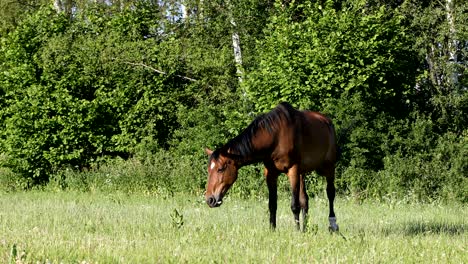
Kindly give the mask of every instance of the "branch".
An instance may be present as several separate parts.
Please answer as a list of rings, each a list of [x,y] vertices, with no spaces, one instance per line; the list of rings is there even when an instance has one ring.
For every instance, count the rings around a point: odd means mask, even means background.
[[[153,67],[140,62],[141,63],[136,63],[128,62],[124,61],[123,63],[135,66],[140,66],[151,70],[155,72],[163,75],[167,75],[167,73],[158,69],[157,69]],[[194,82],[198,81],[198,80],[188,77],[176,74],[174,75],[185,80],[191,81]]]

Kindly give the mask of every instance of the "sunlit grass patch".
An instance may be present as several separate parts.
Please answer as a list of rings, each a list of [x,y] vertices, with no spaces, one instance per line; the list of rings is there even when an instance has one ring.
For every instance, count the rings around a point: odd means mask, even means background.
[[[260,198],[243,200],[229,196],[221,208],[209,209],[202,198],[192,195],[158,196],[69,192],[55,193],[45,192],[3,193],[0,200],[0,262],[7,263],[13,260],[19,263],[51,262],[56,263],[165,263],[169,262],[210,263],[358,263],[418,263],[433,260],[439,263],[467,263],[467,241],[466,232],[468,213],[465,205],[392,204],[375,202],[366,202],[359,204],[341,197],[337,198],[336,209],[341,235],[328,233],[327,199],[317,198],[310,201],[309,231],[304,233],[296,232],[288,200],[283,198],[279,200],[278,227],[274,232],[269,229],[267,200]]]

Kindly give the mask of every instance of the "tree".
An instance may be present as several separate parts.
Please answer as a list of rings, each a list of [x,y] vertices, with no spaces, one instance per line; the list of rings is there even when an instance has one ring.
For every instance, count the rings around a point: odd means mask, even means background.
[[[324,5],[317,3],[291,5],[287,9],[278,4],[277,8],[284,10],[273,16],[267,30],[267,37],[257,45],[260,50],[260,60],[258,68],[248,74],[246,85],[250,99],[256,103],[256,108],[261,111],[269,109],[280,101],[288,101],[303,108],[321,109],[326,98],[338,98],[345,92],[351,95],[359,92],[366,103],[379,109],[401,111],[413,92],[417,63],[415,54],[411,50],[411,40],[402,24],[402,17],[383,6],[376,9],[370,9],[361,1],[352,1],[341,5],[340,9],[335,9],[334,1],[325,1]],[[298,14],[302,14],[299,19]]]
[[[0,21],[0,37],[15,29],[18,24],[29,14],[38,10],[41,5],[48,3],[48,0],[0,0],[0,17],[2,18]]]
[[[96,161],[117,155],[125,157],[138,154],[140,150],[152,152],[168,148],[174,133],[185,121],[178,111],[190,111],[208,104],[236,105],[238,101],[235,93],[238,85],[231,45],[231,35],[224,32],[223,27],[230,24],[221,23],[222,15],[196,25],[186,24],[175,16],[168,16],[166,11],[172,8],[142,1],[133,3],[133,7],[123,10],[118,6],[98,4],[89,6],[84,10],[77,10],[72,19],[67,14],[48,8],[43,8],[27,19],[14,31],[3,40],[0,62],[0,81],[2,96],[0,140],[1,152],[7,154],[6,164],[34,184],[47,182],[50,175],[65,167],[82,169],[93,165]]]
[[[417,80],[414,89],[416,93],[415,101],[420,112],[431,116],[438,124],[440,134],[448,129],[461,134],[468,121],[463,113],[468,111],[468,102],[466,70],[465,66],[467,55],[466,39],[468,39],[466,24],[468,5],[461,1],[405,1],[396,11],[405,18],[404,23],[409,29],[409,33],[413,39],[412,46],[417,53],[419,62]]]

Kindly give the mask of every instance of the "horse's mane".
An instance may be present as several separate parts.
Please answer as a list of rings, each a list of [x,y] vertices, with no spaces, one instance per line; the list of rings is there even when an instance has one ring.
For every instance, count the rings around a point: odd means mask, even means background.
[[[257,132],[261,129],[266,129],[273,136],[278,129],[278,125],[283,121],[290,123],[294,119],[294,115],[296,111],[289,103],[283,102],[269,112],[258,116],[252,121],[250,125],[246,128],[237,136],[232,139],[223,146],[212,153],[211,158],[217,160],[220,154],[227,154],[233,156],[237,156],[242,159],[250,158],[253,154],[252,139]]]

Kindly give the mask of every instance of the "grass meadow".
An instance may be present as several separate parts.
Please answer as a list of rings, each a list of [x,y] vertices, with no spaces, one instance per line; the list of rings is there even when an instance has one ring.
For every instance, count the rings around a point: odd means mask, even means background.
[[[337,196],[336,209],[341,235],[328,233],[327,200],[320,198],[311,199],[309,231],[303,234],[295,230],[288,200],[284,197],[279,200],[278,225],[276,232],[269,230],[267,200],[227,198],[221,208],[209,209],[201,197],[177,194],[173,197],[167,196],[66,192],[33,191],[31,192],[0,193],[0,263],[7,263],[468,263],[468,241],[466,233],[468,225],[468,211],[465,204],[407,204],[395,202],[375,202],[367,201],[360,203]]]

